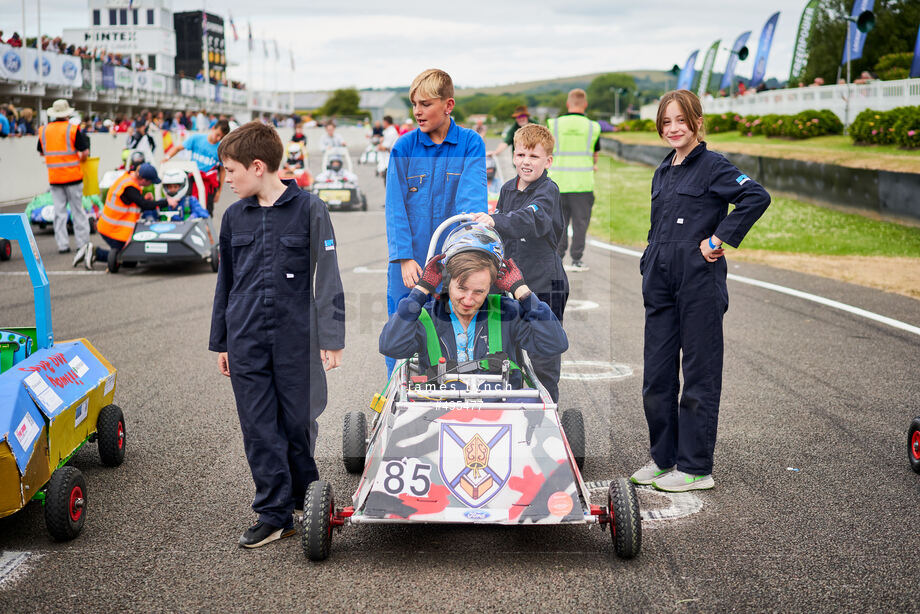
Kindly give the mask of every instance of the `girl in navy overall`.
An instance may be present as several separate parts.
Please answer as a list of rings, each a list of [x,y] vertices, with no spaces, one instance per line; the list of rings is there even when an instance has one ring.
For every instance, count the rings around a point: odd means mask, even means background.
[[[727,270],[722,243],[737,247],[771,201],[765,189],[719,154],[708,150],[702,138],[703,115],[699,98],[688,90],[669,91],[661,100],[656,121],[659,134],[673,149],[654,173],[651,194],[651,225],[646,249],[640,261],[645,315],[643,402],[650,435],[651,461],[631,476],[633,483],[650,484],[661,490],[676,492],[714,487],[712,468],[720,400],[723,359],[723,317],[728,307]],[[684,379],[683,391],[679,391],[681,367]],[[728,215],[729,203],[736,205]]]

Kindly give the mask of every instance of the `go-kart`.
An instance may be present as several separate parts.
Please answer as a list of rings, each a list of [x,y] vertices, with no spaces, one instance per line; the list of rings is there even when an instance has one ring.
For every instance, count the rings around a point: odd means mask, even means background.
[[[313,178],[308,168],[308,154],[305,145],[301,143],[290,142],[286,149],[287,156],[279,172],[280,178],[286,180],[293,179],[300,188],[309,188],[313,182]]]
[[[142,264],[166,264],[208,261],[214,273],[219,269],[219,246],[211,218],[184,219],[178,212],[169,210],[157,210],[156,219],[142,218],[136,223],[132,237],[121,251],[110,250],[107,263],[108,270],[116,274],[122,265],[129,268]],[[191,174],[201,194],[205,191],[198,165],[190,161],[171,161],[163,164],[160,170],[164,173],[172,169],[177,169]],[[161,191],[158,198],[164,198]]]
[[[85,338],[56,343],[53,338],[48,280],[25,213],[0,215],[0,236],[18,242],[34,289],[35,327],[0,328],[0,517],[8,516],[24,508],[32,499],[42,502],[48,532],[57,540],[72,540],[82,531],[88,507],[87,486],[82,473],[67,462],[87,442],[96,441],[101,462],[109,467],[121,465],[125,452],[125,420],[121,409],[113,403],[117,371]]]
[[[329,210],[367,210],[367,197],[360,189],[356,181],[343,179],[324,180],[324,172],[316,175],[310,190],[326,203]],[[331,148],[323,153],[322,169],[328,169],[330,158],[338,155],[343,161],[343,169],[348,174],[354,176],[352,161],[347,148]]]
[[[593,504],[580,472],[585,458],[584,422],[580,411],[571,408],[562,413],[537,378],[525,351],[520,351],[524,376],[516,388],[508,359],[484,370],[483,360],[458,362],[449,369],[441,358],[436,375],[420,371],[417,356],[398,365],[381,394],[375,395],[371,408],[374,412],[369,435],[366,414],[356,410],[345,415],[343,434],[343,461],[348,472],[363,474],[349,507],[336,507],[331,483],[320,480],[309,484],[304,504],[302,543],[305,555],[316,562],[329,556],[333,529],[349,524],[429,523],[524,525],[588,524],[611,528],[615,554],[624,559],[638,555],[641,545],[641,521],[636,489],[626,478],[611,481],[606,506]],[[472,219],[464,214],[447,219],[434,233],[429,251],[430,260],[441,233],[453,223]],[[489,321],[489,338],[494,338],[492,326],[501,327],[499,319]]]
[[[495,156],[488,156],[486,160],[487,178],[488,208],[488,213],[491,214],[495,212],[500,195],[501,186],[504,184],[504,178],[498,161]],[[489,180],[488,176],[490,169],[494,169],[493,179]]]
[[[917,416],[911,423],[908,433],[908,455],[911,467],[916,473],[920,474],[920,416]]]
[[[369,143],[359,158],[359,164],[377,164],[379,152],[377,146],[382,142],[382,136],[378,135],[373,135],[369,137]]]
[[[54,208],[52,195],[49,191],[33,198],[26,207],[25,212],[31,224],[43,230],[54,223]],[[82,205],[88,216],[90,234],[96,234],[96,222],[102,214],[103,202],[98,195],[82,196]],[[72,231],[72,217],[68,203],[67,207],[68,215],[68,229]]]

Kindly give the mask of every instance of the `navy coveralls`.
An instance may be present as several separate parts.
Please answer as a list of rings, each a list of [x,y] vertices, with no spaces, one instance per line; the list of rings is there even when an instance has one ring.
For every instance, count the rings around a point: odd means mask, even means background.
[[[241,199],[225,211],[220,230],[220,262],[211,323],[210,350],[229,353],[230,373],[247,456],[256,489],[252,507],[262,522],[279,527],[290,526],[292,510],[303,503],[306,486],[319,477],[312,453],[318,431],[317,418],[326,405],[326,380],[318,350],[335,350],[344,348],[344,296],[336,258],[334,233],[325,203],[290,182],[284,194],[270,207],[261,207],[255,197]]]
[[[723,356],[722,318],[728,307],[725,256],[711,263],[705,260],[699,248],[700,242],[713,235],[735,248],[770,204],[770,197],[763,187],[740,171],[720,154],[708,151],[705,143],[700,143],[680,165],[672,166],[673,150],[655,172],[652,184],[651,225],[648,237],[649,244],[639,263],[646,317],[644,357],[643,401],[650,434],[651,456],[660,468],[677,466],[678,470],[695,475],[708,475],[712,469],[721,391]],[[680,352],[685,385],[678,404]],[[729,203],[737,205],[731,214],[726,216]]]
[[[499,232],[504,244],[506,258],[512,258],[522,272],[525,282],[541,301],[547,303],[558,320],[562,323],[564,310],[569,294],[569,285],[557,248],[564,226],[559,189],[544,170],[543,175],[520,192],[517,188],[517,176],[502,186],[496,212],[493,216],[495,230]],[[561,369],[561,354],[549,355],[529,354],[537,377],[546,388],[554,401],[558,403],[559,393],[558,385]]]
[[[396,313],[390,316],[379,337],[379,350],[383,355],[396,359],[409,358],[418,351],[420,367],[424,370],[431,365],[427,349],[427,337],[424,326],[419,320],[419,314],[423,308],[427,309],[440,341],[442,354],[446,360],[457,360],[457,342],[446,300],[437,300],[425,308],[429,296],[414,287],[408,295],[399,302]],[[561,325],[552,314],[548,306],[531,293],[519,301],[505,297],[501,298],[501,316],[502,346],[511,361],[519,363],[518,347],[528,352],[546,355],[560,354],[568,348],[568,341]],[[487,316],[489,303],[485,301],[470,326],[474,327],[473,359],[481,359],[489,353]]]

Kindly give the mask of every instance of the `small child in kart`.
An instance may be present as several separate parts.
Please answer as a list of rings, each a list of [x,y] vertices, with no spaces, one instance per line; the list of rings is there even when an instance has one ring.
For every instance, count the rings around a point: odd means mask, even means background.
[[[506,357],[512,364],[512,385],[522,380],[516,367],[520,364],[519,348],[542,355],[562,354],[568,347],[566,334],[548,305],[540,300],[524,282],[521,272],[512,260],[505,259],[501,241],[496,232],[481,224],[466,224],[454,230],[445,240],[443,253],[428,262],[418,283],[399,303],[397,310],[385,325],[379,339],[379,349],[382,354],[397,359],[406,359],[418,352],[420,370],[432,377],[442,356],[449,374],[460,363],[489,358],[489,370]],[[489,339],[489,314],[496,310],[500,313],[501,344]],[[447,290],[430,305],[425,304],[443,280]],[[493,283],[500,291],[512,293],[514,299],[488,295]],[[497,346],[501,348],[501,353],[489,352]],[[436,335],[437,339],[428,338],[430,334]]]
[[[546,170],[551,166],[553,159],[554,137],[547,127],[536,124],[526,124],[515,132],[513,161],[518,174],[502,186],[495,212],[490,215],[479,213],[473,218],[497,230],[505,244],[507,255],[518,263],[526,280],[540,300],[547,304],[561,324],[569,292],[568,280],[556,248],[564,228],[559,188],[548,176]],[[561,372],[561,355],[537,352],[530,355],[534,371],[557,403],[559,398],[558,384]]]
[[[315,180],[316,183],[346,182],[357,183],[357,175],[344,168],[343,158],[339,154],[334,154],[329,156],[327,164],[327,169],[320,173]]]
[[[172,218],[181,220],[202,218],[203,219],[210,217],[209,213],[200,203],[196,197],[188,194],[190,185],[188,174],[184,170],[172,169],[164,173],[162,177],[162,187],[165,196],[177,201],[177,205],[160,211],[160,215],[165,215]],[[142,217],[149,219],[156,219],[156,211],[147,210],[143,212]]]

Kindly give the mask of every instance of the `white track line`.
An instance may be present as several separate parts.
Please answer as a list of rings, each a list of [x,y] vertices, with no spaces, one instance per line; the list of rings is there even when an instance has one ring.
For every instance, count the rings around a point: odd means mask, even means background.
[[[21,564],[27,560],[30,555],[30,552],[0,551],[0,585],[13,574],[13,573]]]
[[[729,273],[727,279],[774,291],[806,300],[872,320],[920,336],[920,328],[895,319],[823,297],[779,285]],[[595,240],[588,241],[593,246],[613,252],[634,257],[641,257],[642,252],[608,244]]]

